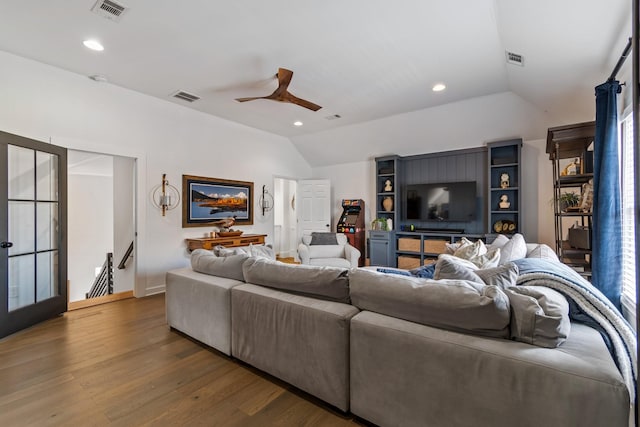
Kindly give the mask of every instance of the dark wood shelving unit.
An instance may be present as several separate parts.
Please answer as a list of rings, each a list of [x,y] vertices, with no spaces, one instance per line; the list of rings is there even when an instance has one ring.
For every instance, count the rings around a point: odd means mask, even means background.
[[[550,128],[548,129],[546,150],[553,165],[553,178],[554,196],[553,200],[555,224],[555,235],[556,251],[561,261],[573,268],[587,279],[591,278],[591,238],[593,226],[591,210],[568,210],[563,207],[560,198],[563,193],[570,191],[577,192],[582,200],[585,196],[583,192],[583,186],[593,179],[593,152],[589,150],[595,135],[595,121]],[[574,174],[562,175],[563,168],[561,162],[567,159],[580,159],[580,169]],[[577,222],[578,228],[572,231],[587,237],[582,239],[580,244],[585,247],[572,246],[570,237],[571,229]]]

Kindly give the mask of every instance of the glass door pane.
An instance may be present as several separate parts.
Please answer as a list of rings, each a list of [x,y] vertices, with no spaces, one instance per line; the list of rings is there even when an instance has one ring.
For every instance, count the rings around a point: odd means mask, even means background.
[[[35,151],[27,148],[11,145],[9,145],[7,150],[8,158],[8,163],[7,167],[8,175],[8,199],[34,200],[35,196],[35,177],[33,173]]]
[[[9,308],[9,312],[35,303],[35,254],[28,254],[9,258],[8,272]]]

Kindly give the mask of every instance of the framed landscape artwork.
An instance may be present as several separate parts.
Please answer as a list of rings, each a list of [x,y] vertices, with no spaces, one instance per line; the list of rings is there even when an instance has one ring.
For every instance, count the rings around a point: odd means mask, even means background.
[[[235,225],[253,225],[253,182],[237,181],[187,175],[183,175],[182,195],[183,201],[182,227],[190,227],[209,226],[219,220],[231,217],[235,217]]]

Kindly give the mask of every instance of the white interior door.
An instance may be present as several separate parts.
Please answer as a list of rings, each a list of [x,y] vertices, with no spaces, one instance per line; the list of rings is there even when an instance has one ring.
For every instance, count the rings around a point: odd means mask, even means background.
[[[298,181],[297,190],[297,205],[296,210],[298,214],[298,242],[303,235],[307,235],[314,231],[331,231],[331,210],[330,189],[331,185],[330,180],[326,179],[320,180],[302,180]]]

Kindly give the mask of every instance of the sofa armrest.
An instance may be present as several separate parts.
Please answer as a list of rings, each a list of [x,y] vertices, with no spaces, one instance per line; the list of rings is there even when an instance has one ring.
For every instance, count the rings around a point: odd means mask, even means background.
[[[302,264],[309,264],[310,262],[310,254],[308,246],[302,243],[300,243],[298,247],[298,255]]]
[[[344,246],[345,259],[346,258],[350,263],[352,268],[353,267],[358,267],[358,264],[361,253],[358,249],[352,246],[348,243]]]

